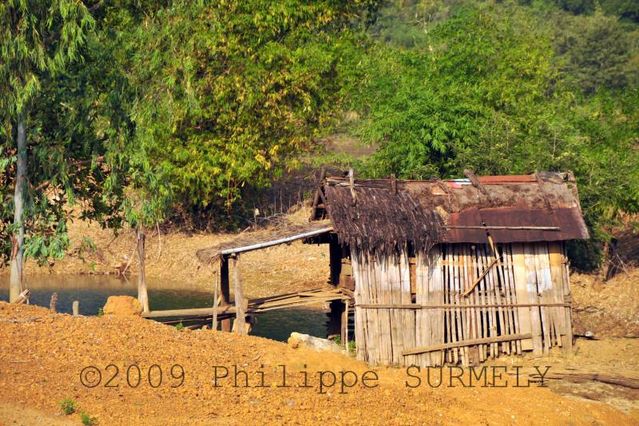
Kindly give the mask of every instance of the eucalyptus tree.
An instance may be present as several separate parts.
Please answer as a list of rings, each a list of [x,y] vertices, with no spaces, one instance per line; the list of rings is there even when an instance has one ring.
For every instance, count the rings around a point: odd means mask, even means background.
[[[63,256],[69,242],[66,225],[71,209],[80,210],[82,217],[102,217],[104,225],[117,226],[119,219],[117,210],[122,194],[116,182],[109,183],[118,165],[109,163],[112,153],[124,145],[126,134],[132,130],[127,117],[118,104],[119,82],[114,77],[113,61],[101,47],[93,32],[94,21],[86,7],[78,0],[8,0],[0,4],[0,148],[2,152],[0,163],[0,188],[3,201],[0,213],[0,232],[3,242],[0,248],[2,263],[11,263],[10,300],[14,300],[21,291],[23,262],[27,256],[42,262],[52,261]],[[107,195],[102,191],[105,185],[113,187]]]

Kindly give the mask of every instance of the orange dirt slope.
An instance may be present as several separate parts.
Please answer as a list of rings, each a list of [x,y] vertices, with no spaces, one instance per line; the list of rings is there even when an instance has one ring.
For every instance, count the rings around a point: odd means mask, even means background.
[[[506,424],[637,424],[639,418],[635,413],[627,414],[601,403],[563,397],[546,388],[533,387],[523,388],[440,387],[435,389],[425,386],[414,389],[405,387],[406,373],[401,369],[380,368],[375,370],[380,377],[373,389],[361,385],[363,374],[371,367],[340,354],[314,352],[307,349],[293,349],[284,344],[252,336],[241,336],[207,330],[195,331],[181,330],[135,317],[76,317],[52,313],[46,309],[32,306],[14,306],[0,302],[0,423],[12,421],[17,416],[29,424],[35,410],[55,421],[69,419],[79,424],[79,415],[60,416],[59,401],[71,397],[82,411],[95,418],[101,425],[138,424],[144,425],[197,424],[305,424],[309,423],[372,424]],[[341,370],[352,371],[346,383],[356,374],[361,382],[341,394],[338,386],[318,388],[317,372],[332,370],[338,378]],[[212,385],[216,365],[219,377],[224,366],[232,372],[233,365],[246,372],[251,385],[259,384],[259,371],[265,374],[265,387],[243,387],[245,377],[240,374],[237,387],[228,379],[220,379],[218,388]],[[281,387],[281,371],[279,365],[286,365],[288,387]],[[92,365],[102,374],[86,370],[83,379],[90,387],[81,384],[81,372]],[[309,388],[301,388],[303,371],[308,373]]]

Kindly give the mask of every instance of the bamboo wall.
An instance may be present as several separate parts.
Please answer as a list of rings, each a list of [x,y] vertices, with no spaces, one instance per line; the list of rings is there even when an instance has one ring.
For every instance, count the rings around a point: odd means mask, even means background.
[[[558,346],[569,348],[572,342],[569,281],[563,243],[528,243],[524,244],[499,244],[493,249],[487,245],[453,244],[435,246],[428,254],[417,253],[412,274],[407,252],[394,256],[374,258],[356,250],[350,252],[355,283],[355,330],[358,358],[374,364],[431,366],[446,363],[476,364],[503,354],[517,354],[531,350],[538,355]],[[414,284],[411,292],[411,277]]]

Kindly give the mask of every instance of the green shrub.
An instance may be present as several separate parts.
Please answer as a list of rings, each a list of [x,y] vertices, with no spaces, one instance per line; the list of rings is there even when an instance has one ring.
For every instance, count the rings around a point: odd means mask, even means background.
[[[82,424],[85,426],[92,426],[97,425],[97,421],[96,419],[85,412],[84,412],[80,414]]]
[[[73,399],[70,398],[66,398],[60,402],[60,407],[62,411],[65,415],[69,415],[75,413],[77,408],[76,403]]]

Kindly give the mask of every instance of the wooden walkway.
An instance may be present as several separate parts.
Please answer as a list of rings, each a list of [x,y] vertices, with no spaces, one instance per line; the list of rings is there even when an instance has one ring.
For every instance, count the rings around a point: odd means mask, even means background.
[[[341,288],[333,289],[317,289],[271,296],[249,300],[244,314],[249,317],[265,312],[316,304],[321,304],[341,300],[352,306],[352,293],[348,290]],[[151,311],[141,315],[145,318],[153,319],[166,324],[176,324],[180,323],[189,328],[197,328],[212,324],[214,313],[217,309],[217,321],[235,318],[237,310],[236,305],[217,306],[219,307]]]

